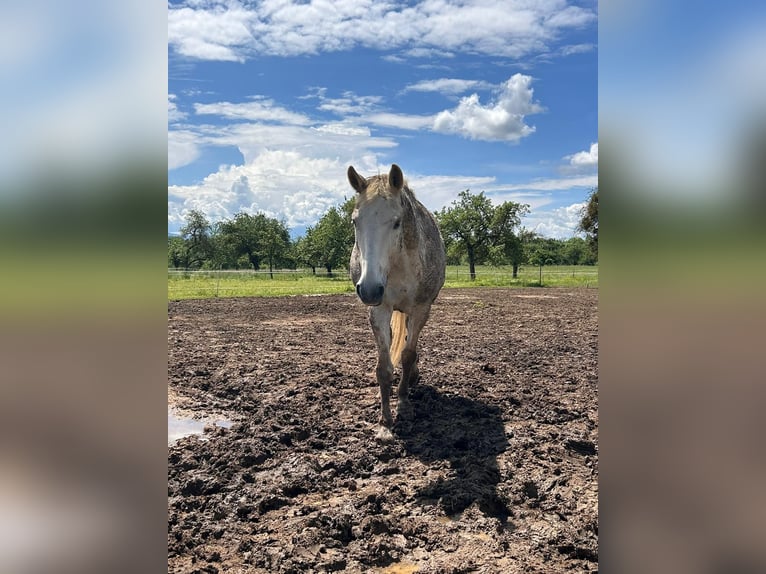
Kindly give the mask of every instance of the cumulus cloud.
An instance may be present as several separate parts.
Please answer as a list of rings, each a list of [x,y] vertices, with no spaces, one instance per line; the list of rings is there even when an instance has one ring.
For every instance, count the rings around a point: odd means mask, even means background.
[[[180,54],[194,59],[226,61],[244,61],[244,54],[254,40],[251,31],[255,23],[254,14],[249,10],[235,3],[225,4],[221,2],[189,2],[185,5],[168,7],[168,41]]]
[[[577,230],[577,226],[581,218],[583,208],[587,202],[580,202],[565,206],[559,207],[548,210],[538,210],[534,211],[524,218],[523,225],[529,229],[545,237],[561,239],[568,239],[578,234]]]
[[[328,6],[327,0],[310,0],[305,2],[271,1],[244,4],[233,1],[211,0],[188,0],[184,4],[170,6],[168,13],[168,41],[177,54],[195,59],[242,61],[254,55],[294,56],[362,47],[388,50],[406,50],[408,55],[438,53],[442,57],[451,50],[517,58],[546,51],[565,28],[580,28],[597,21],[593,10],[570,4],[567,0],[550,0],[533,4],[487,0],[467,0],[459,3],[425,0],[412,4],[396,4],[374,0],[339,0]]]
[[[168,186],[168,223],[175,226],[182,225],[185,215],[194,208],[203,212],[213,221],[230,218],[240,211],[249,213],[262,212],[272,217],[284,218],[289,228],[314,223],[331,206],[337,204],[352,193],[345,178],[346,165],[336,159],[307,157],[296,151],[280,151],[264,152],[248,164],[237,166],[223,166],[217,171],[207,176],[198,185]]]
[[[590,171],[598,168],[598,142],[591,144],[589,150],[585,151],[581,151],[574,154],[565,156],[564,159],[568,161],[568,166],[569,170],[580,171]]]
[[[525,116],[543,111],[543,107],[533,101],[532,77],[516,73],[504,83],[496,101],[483,105],[476,93],[461,99],[456,109],[443,111],[436,115],[433,124],[433,130],[437,132],[457,134],[472,139],[496,141],[516,141],[534,132],[536,128],[525,124]]]

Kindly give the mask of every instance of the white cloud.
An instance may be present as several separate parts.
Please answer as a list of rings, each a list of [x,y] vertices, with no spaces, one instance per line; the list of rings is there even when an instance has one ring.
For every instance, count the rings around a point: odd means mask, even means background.
[[[439,79],[422,81],[407,86],[404,91],[436,92],[451,95],[459,94],[474,89],[487,89],[493,86],[489,83],[484,81],[474,80],[467,80],[447,78],[441,78]]]
[[[170,130],[167,138],[168,146],[168,169],[172,170],[189,164],[196,160],[200,155],[200,150],[198,145],[199,137],[196,133],[185,130]]]
[[[473,139],[496,141],[516,141],[534,132],[536,128],[525,125],[525,116],[543,111],[542,106],[532,101],[533,91],[530,86],[532,77],[516,73],[504,83],[497,100],[486,105],[481,105],[477,93],[463,98],[454,110],[445,110],[436,115],[432,129],[437,132],[452,133]]]
[[[363,120],[370,123],[377,125],[409,130],[418,130],[430,127],[433,125],[434,116],[413,115],[389,113],[377,113],[364,116]]]
[[[168,94],[168,122],[171,123],[177,122],[187,117],[186,113],[179,110],[175,102],[176,98],[177,98],[175,94]]]
[[[220,102],[208,104],[194,104],[195,113],[199,115],[211,114],[231,119],[255,121],[267,121],[286,124],[301,125],[307,125],[313,123],[309,118],[301,114],[295,113],[274,104],[272,100],[261,97],[255,97],[252,102],[240,103]]]
[[[223,166],[218,171],[207,176],[199,185],[168,186],[168,224],[181,225],[187,212],[195,208],[206,214],[212,222],[232,217],[239,211],[254,213],[260,211],[271,217],[284,218],[289,228],[314,223],[330,206],[337,204],[352,193],[345,177],[346,165],[337,159],[307,157],[296,151],[271,151],[260,154],[253,162],[239,166]]]
[[[549,210],[535,210],[525,217],[522,222],[523,226],[545,237],[561,239],[568,239],[578,234],[577,230],[577,226],[581,218],[582,212],[585,202],[582,202],[560,207]]]
[[[225,4],[216,2],[204,3],[190,2],[185,6],[169,6],[168,15],[168,42],[182,55],[200,60],[244,61],[244,53],[254,41],[251,31],[255,22],[256,14],[235,3]]]
[[[533,181],[520,184],[505,185],[500,189],[511,191],[525,190],[534,191],[557,191],[566,190],[579,187],[595,187],[598,183],[598,175],[588,175],[584,176],[559,178],[543,179]]]
[[[575,54],[584,53],[590,52],[596,48],[595,44],[589,43],[584,44],[566,45],[561,48],[560,52],[563,56],[567,56]]]
[[[317,90],[317,96],[320,101],[319,109],[323,111],[328,111],[340,115],[356,115],[368,112],[377,108],[384,99],[379,96],[360,96],[350,91],[346,91],[341,98],[329,98],[324,96],[325,89]]]
[[[535,3],[488,0],[467,0],[457,3],[440,0],[423,0],[412,5],[366,0],[313,0],[297,3],[280,0],[270,0],[246,5],[233,1],[206,0],[170,6],[168,14],[168,42],[177,53],[190,58],[214,60],[244,60],[254,54],[292,56],[365,47],[386,50],[406,50],[409,56],[429,56],[435,53],[444,58],[445,52],[458,51],[517,58],[546,51],[565,28],[579,28],[597,21],[595,11],[569,4],[566,0],[550,0]]]
[[[409,186],[421,202],[430,210],[440,210],[458,198],[458,193],[469,188],[475,194],[496,182],[495,178],[490,176],[474,176],[452,175],[451,176],[408,174],[405,168],[405,178],[409,181]]]
[[[597,169],[598,165],[598,142],[591,144],[589,150],[585,151],[581,151],[571,155],[564,156],[564,159],[568,161],[565,171],[576,171],[580,172],[585,171],[591,171]]]

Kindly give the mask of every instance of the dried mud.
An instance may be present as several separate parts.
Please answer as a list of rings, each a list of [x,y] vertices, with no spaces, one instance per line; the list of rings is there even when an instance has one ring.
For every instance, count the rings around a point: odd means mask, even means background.
[[[234,423],[230,428],[208,427],[204,435],[181,438],[168,447],[168,572],[255,572],[522,573],[595,572],[598,568],[598,530],[597,289],[510,289],[443,289],[420,338],[420,381],[410,392],[415,414],[413,422],[396,422],[392,444],[378,444],[374,438],[380,408],[374,373],[376,353],[364,306],[353,296],[224,299],[168,303],[169,392],[175,406],[189,412],[226,417]]]

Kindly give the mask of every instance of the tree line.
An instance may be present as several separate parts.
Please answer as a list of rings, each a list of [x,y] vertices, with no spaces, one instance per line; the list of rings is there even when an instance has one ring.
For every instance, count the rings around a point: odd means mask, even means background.
[[[286,222],[260,214],[237,213],[233,218],[211,224],[203,213],[194,209],[187,214],[179,236],[168,236],[168,266],[177,269],[238,269],[269,270],[273,277],[273,269],[294,269],[308,266],[315,274],[319,268],[331,276],[334,270],[347,268],[355,238],[351,218],[355,200],[354,196],[338,206],[330,208],[315,225],[308,227],[304,235],[292,241]],[[463,191],[451,205],[434,213],[444,239],[448,265],[468,265],[471,278],[475,278],[477,264],[511,265],[514,278],[520,265],[593,265],[598,261],[598,188],[594,188],[582,213],[578,228],[587,238],[575,237],[564,240],[543,237],[520,226],[521,218],[529,212],[529,205],[510,202],[495,205],[483,193],[473,194],[468,190]]]

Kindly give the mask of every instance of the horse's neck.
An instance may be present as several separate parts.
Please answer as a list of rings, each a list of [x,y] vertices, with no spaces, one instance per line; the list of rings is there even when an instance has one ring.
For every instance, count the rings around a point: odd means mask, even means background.
[[[403,191],[403,202],[402,202],[404,213],[403,222],[404,228],[405,242],[409,248],[417,245],[420,233],[417,221],[417,200],[409,189],[406,186]]]

